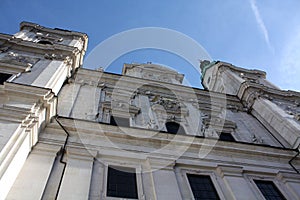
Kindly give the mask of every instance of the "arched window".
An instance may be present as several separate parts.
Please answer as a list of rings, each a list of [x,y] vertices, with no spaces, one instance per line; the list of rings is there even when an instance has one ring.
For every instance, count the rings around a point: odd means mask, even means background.
[[[175,122],[168,122],[165,124],[167,131],[168,132],[174,134],[185,134],[184,128],[179,124]]]
[[[49,41],[45,40],[41,40],[36,43],[42,44],[46,44],[53,45],[53,43]]]

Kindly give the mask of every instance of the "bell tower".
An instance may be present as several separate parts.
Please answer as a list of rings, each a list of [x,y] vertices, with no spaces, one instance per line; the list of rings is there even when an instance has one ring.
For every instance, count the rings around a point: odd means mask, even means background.
[[[200,64],[202,75],[201,80],[204,88],[210,91],[234,95],[238,97],[248,111],[250,113],[254,116],[272,133],[274,137],[278,139],[283,146],[291,148],[297,148],[300,143],[300,93],[292,91],[285,91],[280,89],[266,79],[266,74],[264,71],[256,70],[250,70],[235,66],[229,63],[218,61],[211,62],[204,60]]]
[[[20,25],[20,31],[12,36],[2,34],[0,37],[0,61],[5,64],[0,66],[0,73],[9,74],[10,78],[5,80],[10,82],[52,89],[55,94],[57,94],[66,78],[70,77],[74,73],[76,69],[82,65],[83,59],[87,46],[87,34],[55,28],[54,29],[48,28],[29,22],[22,22]]]
[[[0,199],[4,199],[9,191],[33,147],[37,144],[39,135],[41,131],[56,113],[57,103],[57,96],[66,79],[74,74],[77,68],[81,66],[87,46],[87,34],[59,29],[48,28],[29,22],[22,22],[20,25],[20,31],[13,35],[3,34],[0,33],[0,128],[1,132],[0,143]],[[46,152],[51,152],[51,149],[47,149]],[[55,154],[58,150],[54,150]]]

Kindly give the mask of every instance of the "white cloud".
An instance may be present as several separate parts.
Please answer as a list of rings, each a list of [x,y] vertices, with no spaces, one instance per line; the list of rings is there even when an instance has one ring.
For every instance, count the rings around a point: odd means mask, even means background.
[[[268,46],[272,51],[273,53],[274,51],[274,50],[270,43],[268,31],[261,16],[257,6],[255,0],[250,0],[251,7],[256,19],[256,21],[264,36],[264,38]]]

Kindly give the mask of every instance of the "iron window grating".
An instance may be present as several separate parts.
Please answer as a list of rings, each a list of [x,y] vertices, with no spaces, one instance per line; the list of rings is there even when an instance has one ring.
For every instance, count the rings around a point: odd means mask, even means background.
[[[255,183],[265,198],[267,200],[286,200],[286,199],[281,193],[279,190],[272,181],[254,180]]]
[[[136,176],[135,169],[129,168],[124,168],[108,167],[107,184],[107,196],[115,197],[124,198],[138,199]]]
[[[187,174],[187,177],[191,187],[195,200],[218,200],[220,199],[215,188],[211,179],[210,176],[206,175],[199,175],[191,174]]]

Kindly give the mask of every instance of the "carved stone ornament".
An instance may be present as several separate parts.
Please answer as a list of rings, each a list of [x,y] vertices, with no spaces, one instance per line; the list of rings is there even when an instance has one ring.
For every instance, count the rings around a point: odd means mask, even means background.
[[[300,121],[300,113],[296,113],[295,115],[294,113],[294,118],[298,121]]]
[[[300,121],[300,106],[297,100],[293,102],[290,102],[282,100],[277,99],[275,100],[274,98],[273,103],[274,103],[282,109],[288,114],[292,116],[295,120]]]
[[[172,82],[169,76],[164,74],[160,74],[149,72],[145,73],[144,73],[142,77],[142,78],[154,80],[158,81],[171,83]]]
[[[10,48],[6,46],[4,47],[0,47],[0,53],[3,53],[8,51],[9,49]]]
[[[228,104],[226,108],[234,112],[238,112],[240,110],[238,105]]]
[[[48,33],[36,32],[36,36],[35,37],[40,40],[44,40],[52,42],[62,42],[63,40],[63,38],[55,35],[52,35]]]
[[[101,104],[103,109],[107,109],[116,111],[117,112],[124,112],[132,114],[138,114],[140,112],[140,108],[137,107],[128,103],[119,101],[106,101]]]
[[[179,111],[181,108],[181,103],[177,100],[167,98],[163,97],[154,96],[151,100],[151,103],[152,105],[157,104],[162,105],[165,109],[167,111]]]
[[[25,71],[30,71],[31,67],[40,59],[38,58],[30,57],[26,55],[21,55],[17,53],[11,51],[6,53],[5,54],[3,57],[0,57],[0,62],[6,63],[10,64],[19,65],[26,67]]]
[[[253,143],[259,144],[263,144],[263,139],[260,137],[255,136],[257,135],[253,135],[252,140]]]
[[[71,57],[60,54],[56,54],[52,53],[54,54],[45,54],[44,57],[46,59],[53,60],[64,61],[65,64],[69,66],[72,65],[73,61]]]

